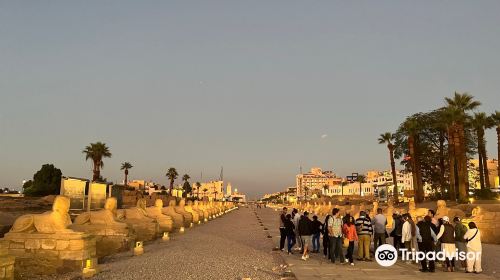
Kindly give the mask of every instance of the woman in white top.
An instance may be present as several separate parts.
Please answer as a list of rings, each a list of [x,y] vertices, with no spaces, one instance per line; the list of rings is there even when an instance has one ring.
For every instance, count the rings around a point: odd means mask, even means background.
[[[473,272],[478,273],[482,273],[481,262],[482,247],[481,242],[481,234],[474,222],[470,222],[468,225],[470,229],[465,233],[464,238],[467,243],[467,267],[466,272],[469,273]]]
[[[449,219],[446,215],[441,219],[443,219],[443,223],[440,228],[440,230],[436,238],[441,241],[441,249],[445,254],[445,264],[447,271],[452,272],[454,271],[455,261],[454,257],[455,257],[456,248],[455,243],[455,234],[454,227],[450,224]]]

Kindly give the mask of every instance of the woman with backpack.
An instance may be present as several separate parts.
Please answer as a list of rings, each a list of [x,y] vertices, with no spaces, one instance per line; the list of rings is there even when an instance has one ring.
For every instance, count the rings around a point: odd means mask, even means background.
[[[467,262],[467,266],[466,273],[472,273],[470,272],[480,273],[482,272],[481,261],[482,250],[481,239],[481,234],[479,230],[474,222],[469,222],[468,226],[470,227],[464,236],[464,238],[467,242],[467,255],[468,253]]]

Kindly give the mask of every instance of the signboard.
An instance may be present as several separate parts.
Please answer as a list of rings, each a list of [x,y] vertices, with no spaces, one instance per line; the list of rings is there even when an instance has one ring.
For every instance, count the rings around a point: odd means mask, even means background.
[[[89,208],[90,210],[101,209],[105,208],[104,207],[107,196],[106,197],[107,184],[103,183],[99,183],[93,182],[90,184],[89,193],[89,202],[88,200]]]
[[[83,210],[85,207],[85,190],[89,181],[83,179],[69,178],[64,178],[64,176],[61,180],[60,194],[65,196],[70,199],[70,210]]]

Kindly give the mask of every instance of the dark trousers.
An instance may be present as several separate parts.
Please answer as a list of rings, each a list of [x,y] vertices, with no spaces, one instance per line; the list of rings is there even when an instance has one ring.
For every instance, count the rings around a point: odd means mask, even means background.
[[[289,252],[291,252],[293,246],[294,246],[296,242],[295,238],[296,239],[294,234],[291,234],[287,236],[288,253]]]
[[[324,234],[326,235],[323,235],[323,254],[328,257],[329,260],[330,258],[330,247],[329,243],[330,244],[328,235]]]
[[[334,263],[336,258],[338,257],[341,263],[344,262],[342,250],[342,237],[330,237],[330,258],[332,263]]]
[[[386,237],[385,232],[383,233],[375,233],[374,236],[374,249],[375,251],[378,247],[379,246],[383,244],[386,244]]]
[[[312,235],[313,252],[319,252],[320,246],[319,240],[320,238],[320,233],[316,233]]]
[[[284,226],[279,228],[280,232],[280,250],[283,250],[285,245],[285,240],[287,237]]]
[[[348,259],[350,263],[353,263],[353,259],[354,245],[354,241],[349,241],[349,245],[347,249],[346,259]]]
[[[399,255],[400,250],[399,249],[405,246],[402,243],[402,236],[394,236],[393,239],[393,243],[395,244],[393,244]]]
[[[428,240],[430,241],[421,242],[419,246],[420,251],[424,252],[425,253],[434,251],[434,245],[432,240]],[[425,271],[435,271],[435,261],[427,261],[425,257],[421,262],[422,270]]]

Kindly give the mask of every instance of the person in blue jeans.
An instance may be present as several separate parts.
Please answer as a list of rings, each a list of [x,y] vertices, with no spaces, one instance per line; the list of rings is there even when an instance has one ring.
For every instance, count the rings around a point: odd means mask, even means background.
[[[312,253],[319,253],[320,247],[320,232],[321,234],[323,224],[319,221],[317,216],[315,215],[313,216],[312,227],[312,238],[313,248]]]
[[[284,231],[286,235],[287,239],[288,250],[288,254],[292,254],[292,247],[296,244],[295,228],[294,224],[291,219],[291,215],[289,214],[287,214],[285,218],[284,225]]]

